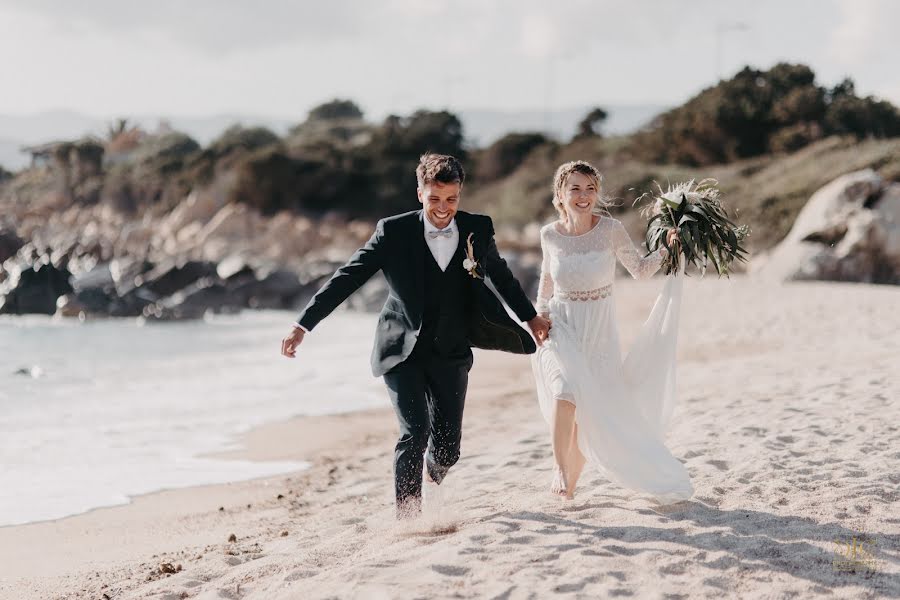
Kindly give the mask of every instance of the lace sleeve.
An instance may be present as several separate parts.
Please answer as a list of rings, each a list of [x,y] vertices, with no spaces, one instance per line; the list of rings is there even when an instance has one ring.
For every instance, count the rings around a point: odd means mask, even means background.
[[[651,277],[661,266],[664,259],[667,255],[667,251],[663,245],[656,251],[645,257],[641,256],[621,222],[616,219],[613,229],[613,239],[617,257],[635,279],[643,279]]]
[[[554,283],[550,274],[549,259],[549,248],[545,241],[544,235],[542,231],[541,240],[542,259],[538,290],[538,295],[536,304],[536,308],[539,313],[545,313],[549,312],[549,303],[554,291]]]

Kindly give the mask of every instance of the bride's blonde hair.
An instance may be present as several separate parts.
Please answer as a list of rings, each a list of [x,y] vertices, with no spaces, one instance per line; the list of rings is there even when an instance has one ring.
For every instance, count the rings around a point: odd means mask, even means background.
[[[565,222],[569,219],[565,209],[560,199],[569,176],[574,173],[579,173],[585,175],[593,181],[597,189],[598,200],[593,211],[596,215],[609,214],[607,209],[612,203],[605,198],[602,193],[602,175],[595,167],[586,161],[577,160],[564,163],[557,168],[553,181],[553,197],[552,202],[560,216],[561,221]]]

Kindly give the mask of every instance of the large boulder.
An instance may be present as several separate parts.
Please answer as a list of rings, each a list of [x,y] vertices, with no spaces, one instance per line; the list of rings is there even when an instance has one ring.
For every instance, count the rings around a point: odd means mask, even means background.
[[[751,271],[761,276],[781,281],[794,280],[824,280],[895,284],[900,284],[900,183],[886,182],[870,168],[841,176],[814,193],[800,213],[786,238],[767,254],[757,257],[751,265]]]

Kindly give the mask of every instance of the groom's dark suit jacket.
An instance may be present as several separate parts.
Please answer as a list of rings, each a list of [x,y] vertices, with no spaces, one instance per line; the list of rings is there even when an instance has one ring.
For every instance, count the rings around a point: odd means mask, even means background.
[[[423,241],[424,235],[423,210],[418,210],[378,220],[373,236],[331,278],[310,301],[296,321],[310,331],[380,269],[383,273],[391,291],[377,322],[376,338],[371,360],[373,375],[380,376],[405,360],[412,353],[422,328],[425,306],[425,268],[426,252],[431,252]],[[531,335],[511,319],[496,295],[486,286],[483,280],[467,276],[471,294],[463,322],[457,324],[465,331],[469,346],[525,354],[535,353],[536,347]],[[475,259],[503,298],[521,321],[527,321],[536,316],[536,311],[498,252],[493,238],[494,230],[490,217],[458,211],[455,218],[459,233],[459,242],[463,249],[471,232]],[[464,269],[461,259],[464,255],[458,251],[446,269]]]

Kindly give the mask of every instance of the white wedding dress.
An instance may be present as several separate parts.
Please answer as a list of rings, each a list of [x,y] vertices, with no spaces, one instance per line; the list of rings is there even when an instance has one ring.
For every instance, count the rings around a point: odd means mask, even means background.
[[[675,354],[683,275],[666,277],[660,295],[624,361],[621,357],[613,293],[617,257],[635,278],[648,278],[659,269],[666,252],[664,247],[642,259],[620,221],[603,216],[593,229],[580,236],[565,235],[553,222],[540,230],[543,258],[537,303],[538,312],[549,312],[552,325],[550,336],[531,358],[541,412],[552,428],[556,400],[560,397],[576,404],[577,444],[589,463],[600,467],[612,482],[648,495],[662,505],[691,498],[694,490],[685,466],[669,452],[664,443],[664,433],[675,404]]]

